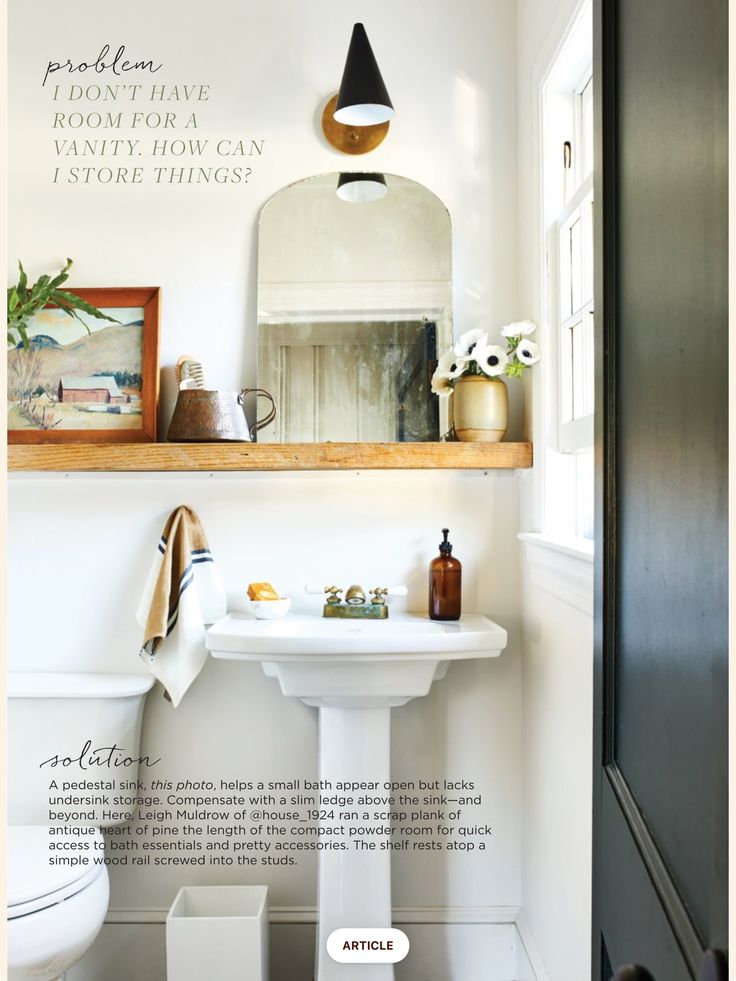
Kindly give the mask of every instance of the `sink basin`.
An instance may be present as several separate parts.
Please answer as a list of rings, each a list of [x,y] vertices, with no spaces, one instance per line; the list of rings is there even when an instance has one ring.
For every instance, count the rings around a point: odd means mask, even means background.
[[[285,695],[299,697],[309,705],[352,708],[402,705],[411,698],[427,694],[433,682],[444,677],[452,660],[498,656],[506,646],[507,636],[504,629],[482,615],[469,615],[455,622],[432,621],[421,615],[411,614],[392,615],[388,620],[350,620],[328,619],[309,614],[293,615],[278,621],[256,620],[244,614],[232,613],[208,630],[207,645],[214,657],[261,662],[265,675],[277,678]]]
[[[482,615],[468,615],[455,622],[434,622],[421,615],[393,614],[385,621],[327,619],[315,614],[291,614],[282,620],[260,620],[233,612],[211,627],[207,633],[207,645],[214,657],[261,663],[265,675],[278,679],[282,692],[319,709],[319,778],[328,790],[339,782],[371,782],[386,792],[390,786],[390,710],[429,692],[433,681],[444,678],[452,660],[499,657],[507,642],[507,631]],[[319,851],[318,905],[319,915],[315,978],[319,981],[394,981],[394,965],[382,963],[338,964],[327,954],[327,938],[337,928],[385,929],[391,927],[390,850],[363,850],[350,840],[345,850]],[[342,830],[340,812],[323,808],[319,829],[335,841]],[[368,836],[385,823],[376,815],[355,822]]]

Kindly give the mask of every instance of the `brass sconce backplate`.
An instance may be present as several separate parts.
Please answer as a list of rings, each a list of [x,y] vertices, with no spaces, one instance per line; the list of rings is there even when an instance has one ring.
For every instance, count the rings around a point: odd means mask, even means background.
[[[337,102],[337,93],[325,105],[322,115],[322,129],[327,140],[333,147],[342,152],[354,155],[364,154],[378,147],[383,141],[389,129],[389,122],[366,126],[353,126],[341,124],[334,119],[334,114]]]

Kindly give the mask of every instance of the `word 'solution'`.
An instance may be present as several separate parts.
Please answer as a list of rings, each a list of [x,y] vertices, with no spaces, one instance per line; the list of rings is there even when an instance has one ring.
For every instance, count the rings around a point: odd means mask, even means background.
[[[147,756],[132,758],[126,755],[126,750],[116,745],[92,748],[92,741],[87,739],[78,756],[71,757],[57,754],[39,764],[39,769],[47,765],[53,768],[59,766],[66,767],[77,765],[84,770],[94,766],[101,767],[125,767],[139,765],[151,767],[160,762],[160,758],[153,761]]]

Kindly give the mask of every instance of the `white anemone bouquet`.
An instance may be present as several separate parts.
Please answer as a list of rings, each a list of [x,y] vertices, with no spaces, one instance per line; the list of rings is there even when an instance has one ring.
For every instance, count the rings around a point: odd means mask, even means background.
[[[455,382],[463,376],[474,375],[494,378],[504,375],[511,377],[521,377],[526,368],[536,364],[540,357],[539,346],[529,338],[537,328],[533,322],[526,320],[505,325],[500,331],[506,342],[506,348],[498,344],[489,344],[486,331],[472,329],[461,336],[457,343],[440,358],[432,379],[432,391],[439,396],[449,396],[453,391]]]

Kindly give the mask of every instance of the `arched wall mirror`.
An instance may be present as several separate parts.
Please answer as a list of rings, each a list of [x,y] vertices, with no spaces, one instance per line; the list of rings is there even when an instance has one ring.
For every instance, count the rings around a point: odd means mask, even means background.
[[[344,200],[338,193],[339,173],[306,178],[277,192],[262,209],[259,226],[258,305],[258,385],[272,393],[278,409],[275,421],[258,433],[259,442],[350,442],[433,441],[446,431],[439,399],[430,392],[430,380],[438,356],[452,343],[451,224],[446,206],[422,184],[394,175],[364,175],[385,180],[377,189],[381,196],[372,200]],[[352,197],[363,198],[360,189],[350,188]]]

